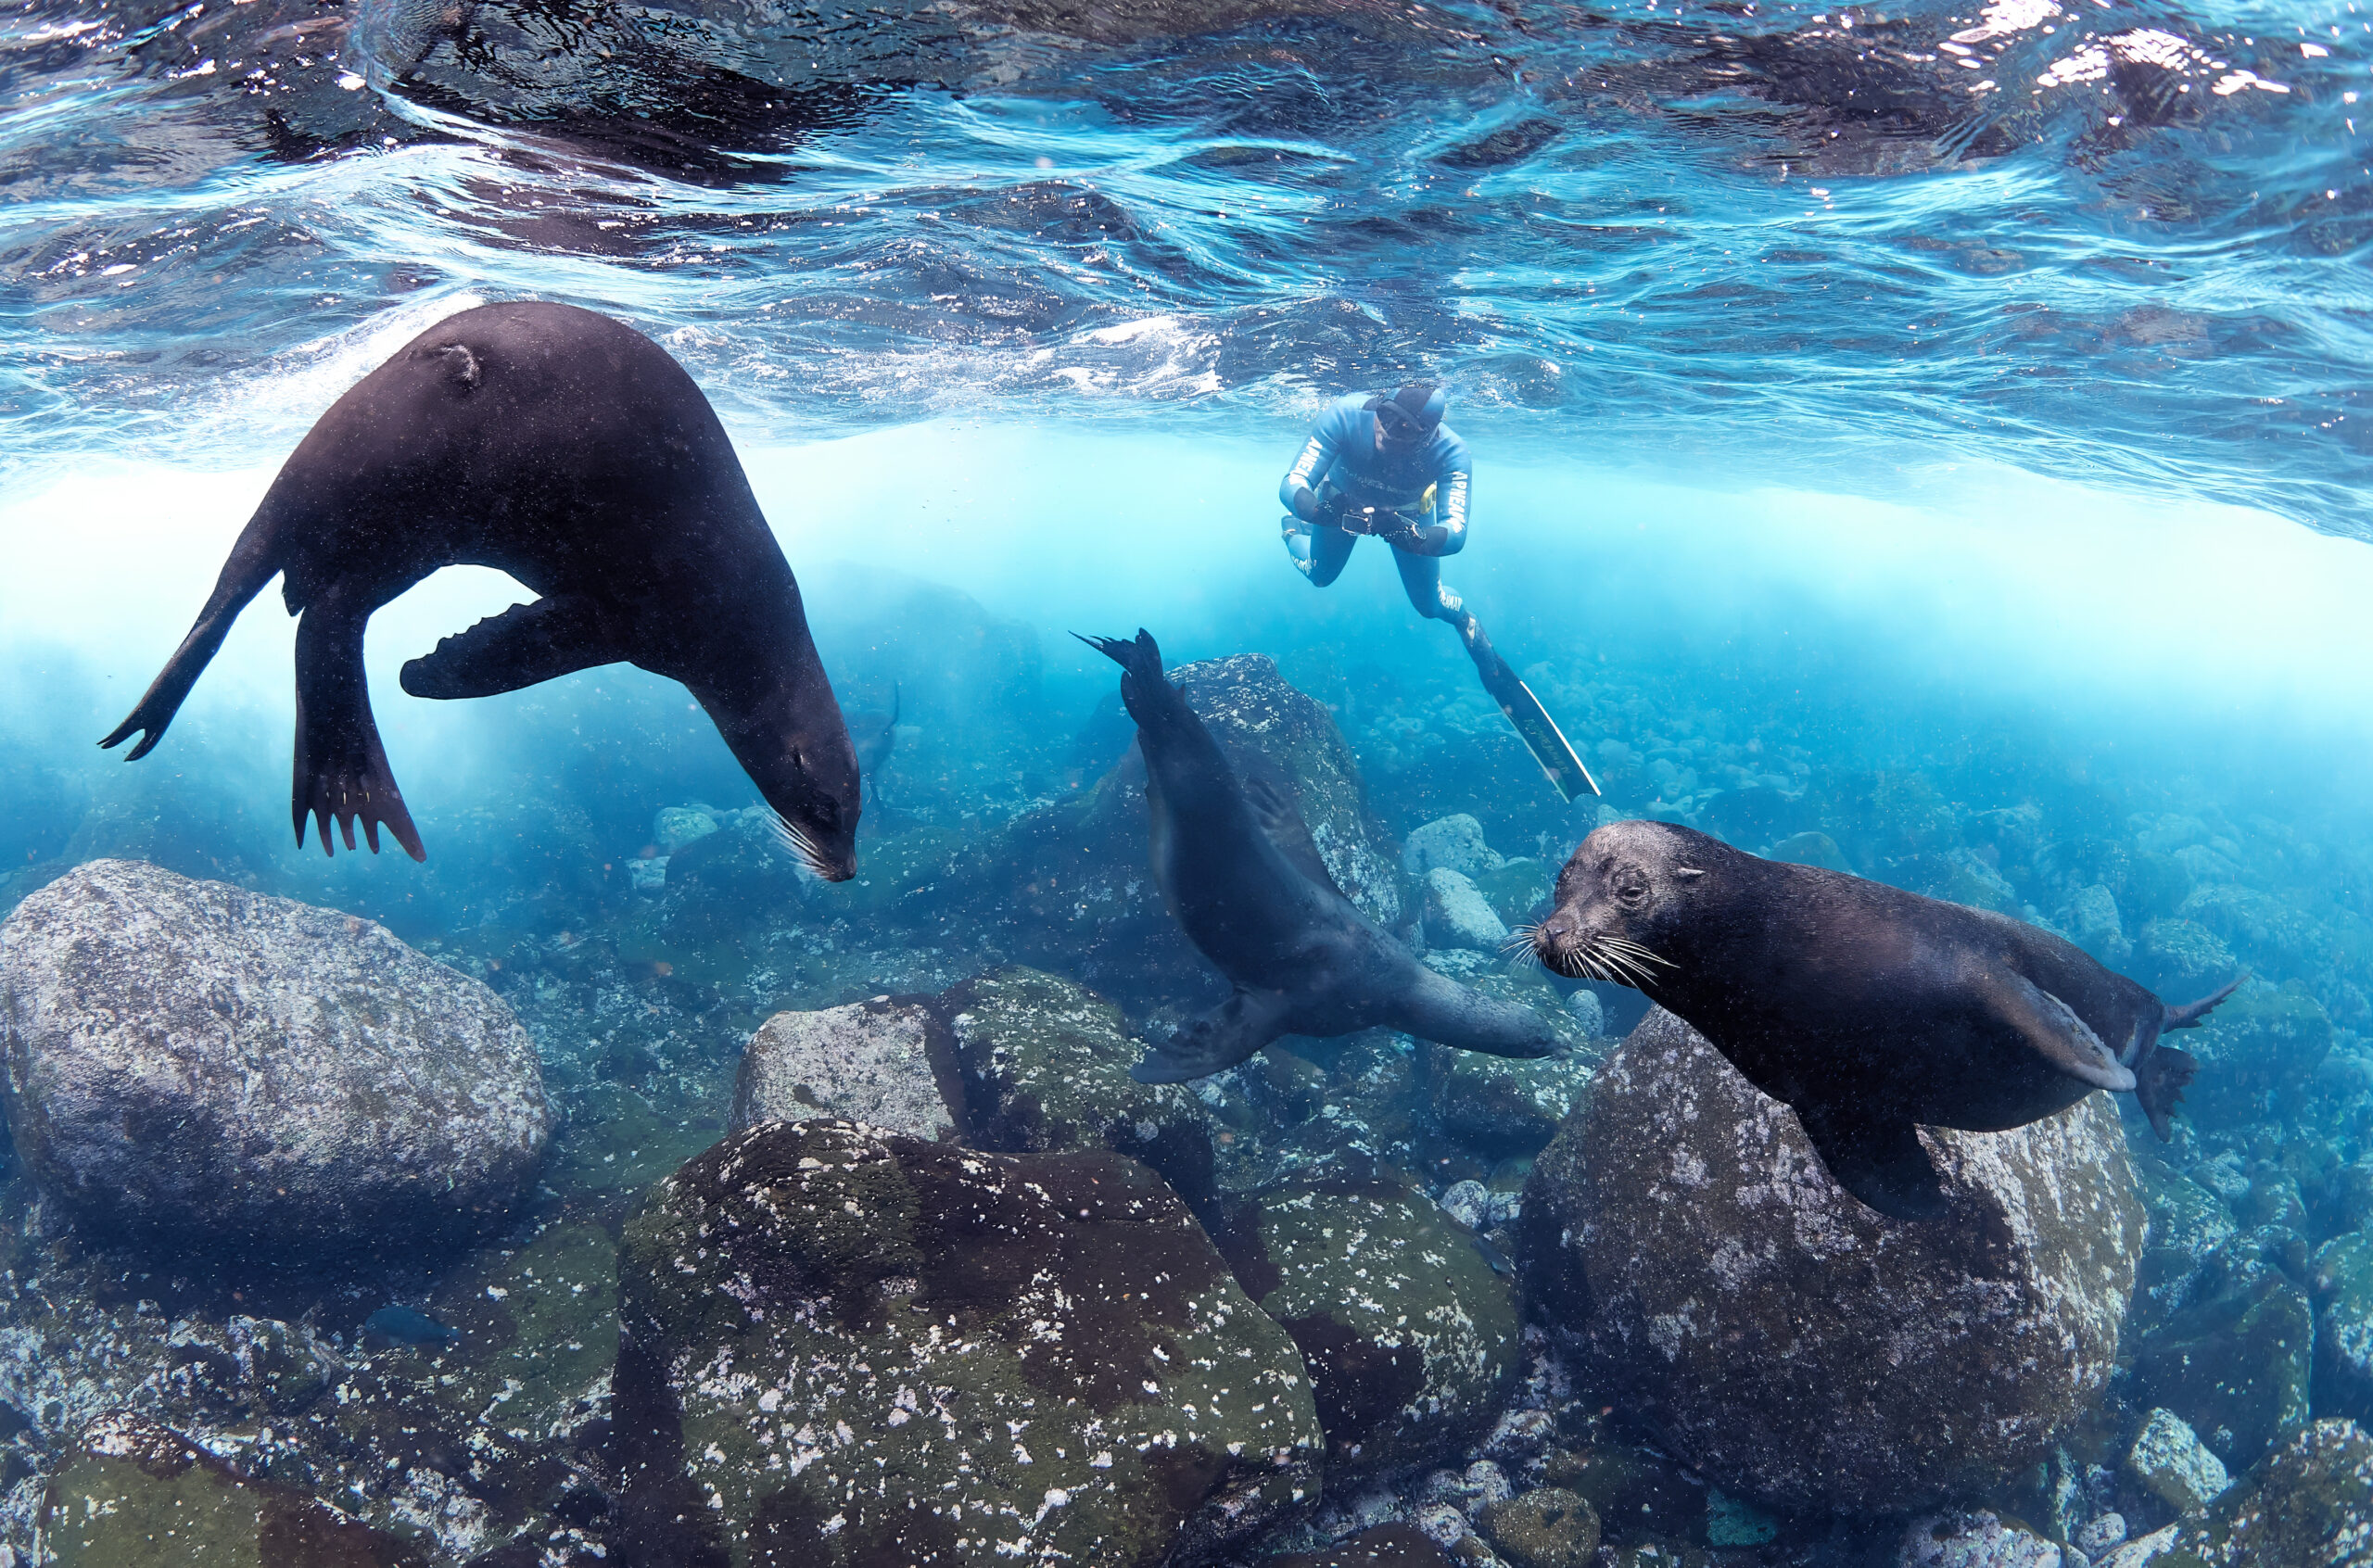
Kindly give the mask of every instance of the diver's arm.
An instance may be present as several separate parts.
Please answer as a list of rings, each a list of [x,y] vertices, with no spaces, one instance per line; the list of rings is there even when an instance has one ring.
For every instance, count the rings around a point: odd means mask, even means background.
[[[1314,424],[1307,440],[1279,486],[1279,500],[1298,517],[1310,522],[1331,523],[1336,520],[1321,501],[1316,488],[1339,459],[1337,417],[1332,411]]]
[[[1470,473],[1463,467],[1448,472],[1438,480],[1436,523],[1413,528],[1392,540],[1400,548],[1415,554],[1439,557],[1456,554],[1466,543]]]

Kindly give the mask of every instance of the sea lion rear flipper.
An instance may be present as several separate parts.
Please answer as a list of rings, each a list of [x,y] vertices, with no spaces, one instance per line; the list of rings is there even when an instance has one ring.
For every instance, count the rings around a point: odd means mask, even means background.
[[[2198,1062],[2189,1053],[2161,1043],[2149,1052],[2138,1072],[2137,1097],[2158,1138],[2164,1142],[2172,1139],[2171,1113],[2176,1104],[2183,1098],[2182,1092],[2196,1074]]]
[[[2203,1017],[2232,994],[2249,977],[2245,972],[2209,995],[2194,1002],[2183,1005],[2164,1005],[2162,1030],[2183,1029],[2196,1027]]]
[[[1131,1077],[1140,1083],[1186,1082],[1219,1072],[1248,1058],[1280,1035],[1290,1004],[1286,993],[1238,991],[1214,1010],[1191,1021],[1168,1042],[1148,1048],[1144,1058],[1131,1069]]]
[[[412,696],[442,700],[484,697],[519,689],[584,669],[622,660],[628,654],[606,626],[603,605],[583,595],[557,595],[515,606],[440,640],[430,653],[408,662],[401,670],[401,688]]]
[[[2051,1066],[2077,1080],[2112,1092],[2132,1091],[2136,1086],[2136,1076],[2066,1003],[2016,974],[1987,989],[1987,1001],[1998,1018],[2020,1033]]]
[[[1897,1220],[1923,1220],[1942,1218],[1949,1208],[1937,1173],[1910,1120],[1872,1117],[1822,1105],[1793,1106],[1807,1136],[1830,1175],[1864,1206]]]
[[[309,816],[315,821],[325,855],[333,853],[330,828],[336,822],[349,852],[356,847],[355,825],[361,823],[372,852],[378,853],[378,827],[383,824],[413,859],[425,861],[422,841],[393,780],[370,707],[362,663],[362,637],[367,616],[346,613],[335,596],[325,596],[307,607],[299,622],[296,645],[297,717],[292,807],[298,842],[303,844]]]

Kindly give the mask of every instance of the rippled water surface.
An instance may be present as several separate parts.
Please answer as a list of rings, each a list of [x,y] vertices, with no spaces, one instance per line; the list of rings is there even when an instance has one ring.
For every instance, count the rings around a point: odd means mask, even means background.
[[[2180,6],[2020,0],[1821,9],[1806,3],[1428,6],[1365,0],[1201,0],[1193,4],[597,5],[570,0],[200,0],[191,5],[29,2],[0,33],[0,230],[8,462],[21,471],[104,453],[213,461],[280,451],[367,356],[465,297],[557,296],[616,310],[665,335],[737,424],[787,439],[953,411],[1253,423],[1339,388],[1421,371],[1450,378],[1475,420],[1595,458],[1886,487],[1892,467],[1948,452],[2099,484],[2242,502],[2329,531],[2365,535],[2367,180],[2356,125],[2372,34],[2354,5]]]

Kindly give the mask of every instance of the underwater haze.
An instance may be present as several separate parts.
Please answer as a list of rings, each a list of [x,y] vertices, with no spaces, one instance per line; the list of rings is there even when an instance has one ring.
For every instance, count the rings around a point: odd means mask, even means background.
[[[2373,448],[2367,441],[2373,13],[2347,4],[1421,4],[1392,0],[1009,0],[798,6],[758,0],[25,0],[0,25],[0,1566],[192,1562],[465,1568],[1044,1563],[1560,1568],[2373,1568]],[[362,652],[380,732],[427,859],[290,831],[297,630],[274,584],[247,607],[151,756],[98,749],[175,650],[284,460],[349,387],[448,317],[521,299],[597,310],[656,342],[714,404],[786,560],[865,776],[855,877],[820,881],[687,687],[620,662],[466,702],[408,696],[401,667],[534,592],[488,565],[440,570],[373,616]],[[2120,1093],[2005,1131],[1927,1130],[1949,1216],[1891,1220],[1839,1184],[1791,1111],[1638,990],[1533,961],[1561,865],[1600,826],[1641,818],[2025,923],[2178,1006],[2243,982],[2181,1045],[2199,1064],[2166,1138]],[[1185,1085],[1132,1078],[1240,985],[1179,904],[1166,799],[1099,638],[1148,630],[1267,830],[1272,777],[1346,917],[1557,1041],[1537,1061],[1459,1050],[1382,1024],[1269,1048]],[[1277,481],[1333,399],[1438,382],[1474,463],[1467,540],[1440,569],[1603,791],[1562,799],[1448,628],[1417,616],[1378,538],[1315,589],[1283,546]],[[1773,939],[1831,974],[1869,954],[1796,911]],[[1869,1037],[1916,1056],[1920,1032],[1881,1015]]]

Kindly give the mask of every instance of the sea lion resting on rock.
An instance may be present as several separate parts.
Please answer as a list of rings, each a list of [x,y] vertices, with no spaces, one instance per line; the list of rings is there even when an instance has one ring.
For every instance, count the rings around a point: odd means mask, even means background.
[[[130,716],[100,743],[111,747],[140,731],[128,761],[152,751],[241,610],[277,574],[298,626],[293,815],[300,845],[311,816],[327,854],[335,821],[351,851],[360,822],[375,854],[382,823],[416,860],[425,853],[388,767],[371,710],[361,655],[372,613],[441,567],[465,563],[499,568],[543,597],[478,623],[403,666],[402,687],[416,697],[488,697],[621,660],[683,683],[707,712],[776,816],[787,845],[822,878],[852,876],[859,801],[855,751],[806,626],[799,591],[721,425],[695,383],[661,348],[622,323],[575,307],[529,301],[466,310],[426,330],[349,391],[318,421],[285,464],[238,539],[199,618]]]
[[[1701,1032],[1760,1091],[1791,1106],[1832,1176],[1864,1204],[1897,1219],[1935,1219],[1946,1211],[1941,1183],[1914,1130],[1917,1124],[1982,1132],[2011,1129],[2061,1111],[2095,1089],[2135,1092],[2159,1137],[2169,1137],[2169,1113],[2197,1065],[2189,1054],[2159,1043],[2164,1030],[2190,1027],[2241,982],[2185,1006],[2167,1005],[2140,984],[2108,970],[2068,942],[2017,920],[1821,868],[1761,859],[1684,826],[1630,820],[1599,828],[1580,845],[1558,877],[1555,910],[1530,933],[1536,955],[1555,972],[1631,984]]]
[[[1083,638],[1123,666],[1122,693],[1146,762],[1152,870],[1169,909],[1190,942],[1237,988],[1230,999],[1146,1056],[1131,1071],[1140,1082],[1179,1082],[1223,1071],[1286,1033],[1329,1038],[1380,1025],[1453,1047],[1525,1059],[1551,1055],[1558,1037],[1529,1008],[1488,998],[1433,971],[1360,912],[1341,892],[1282,785],[1271,778],[1242,779],[1178,689],[1167,681],[1155,640],[1141,628],[1135,641]]]

